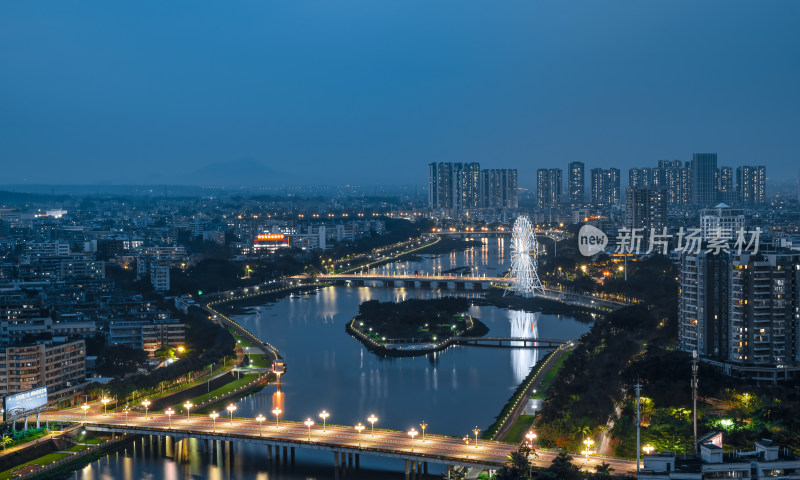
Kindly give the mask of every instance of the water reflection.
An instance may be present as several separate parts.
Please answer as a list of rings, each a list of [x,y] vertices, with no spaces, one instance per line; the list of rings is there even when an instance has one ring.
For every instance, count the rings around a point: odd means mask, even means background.
[[[511,324],[511,337],[520,338],[529,338],[534,339],[539,338],[538,330],[539,312],[512,311],[508,312]],[[531,348],[511,349],[511,363],[515,381],[520,384],[525,378],[533,366],[538,362],[539,356],[539,350]],[[524,342],[512,342],[512,344],[522,346]]]

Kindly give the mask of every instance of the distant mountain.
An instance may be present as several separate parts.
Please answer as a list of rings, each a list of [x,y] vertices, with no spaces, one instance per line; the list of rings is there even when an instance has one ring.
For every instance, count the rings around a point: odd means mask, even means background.
[[[215,162],[188,173],[179,175],[171,180],[173,183],[187,185],[243,186],[264,185],[277,185],[291,183],[296,183],[303,177],[276,170],[263,163],[252,158],[245,158],[224,162]]]

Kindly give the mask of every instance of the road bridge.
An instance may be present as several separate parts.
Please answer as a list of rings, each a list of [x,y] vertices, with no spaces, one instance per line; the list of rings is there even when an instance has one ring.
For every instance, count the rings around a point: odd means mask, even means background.
[[[505,287],[508,283],[508,279],[504,277],[449,275],[403,274],[350,273],[346,274],[324,274],[316,277],[319,282],[365,286],[378,286],[404,288],[426,288],[456,291],[485,291],[494,286]],[[536,293],[533,297],[549,300],[580,307],[603,310],[615,310],[631,303],[605,296],[586,295],[553,289],[545,288],[545,294]]]
[[[360,433],[352,426],[334,426],[306,425],[302,422],[265,420],[260,422],[253,418],[228,417],[221,415],[217,420],[205,415],[167,415],[163,413],[136,414],[124,415],[120,414],[104,415],[100,405],[96,405],[87,412],[77,408],[44,414],[43,418],[51,422],[82,422],[87,430],[117,434],[153,435],[171,437],[175,440],[190,438],[206,441],[248,442],[264,446],[267,460],[280,456],[279,448],[283,449],[284,461],[288,453],[294,458],[294,448],[305,448],[332,452],[334,469],[337,479],[346,459],[352,464],[354,458],[357,465],[361,454],[399,459],[405,462],[406,479],[414,467],[417,473],[427,469],[427,462],[450,466],[477,467],[483,469],[494,469],[506,463],[508,455],[517,450],[517,445],[497,441],[469,439],[427,433],[423,441],[421,434],[413,437],[402,431],[376,429],[373,436],[369,425]],[[619,472],[630,471],[635,465],[631,461],[603,458]],[[536,466],[547,467],[557,453],[541,451],[535,462]],[[600,463],[596,461],[587,468]]]
[[[570,341],[551,339],[516,337],[455,337],[451,340],[456,344],[502,348],[555,348],[568,343]]]

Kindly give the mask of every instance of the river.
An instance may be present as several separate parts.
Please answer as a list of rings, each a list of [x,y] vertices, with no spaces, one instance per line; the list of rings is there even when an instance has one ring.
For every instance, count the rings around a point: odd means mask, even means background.
[[[456,345],[441,352],[418,357],[384,358],[376,356],[345,332],[345,325],[357,312],[359,304],[367,300],[398,301],[409,298],[434,298],[452,293],[422,289],[337,286],[322,288],[312,293],[253,307],[233,319],[278,348],[287,366],[280,391],[272,385],[237,402],[237,415],[248,416],[264,415],[274,419],[270,412],[278,405],[283,411],[282,418],[302,420],[308,417],[319,422],[318,412],[330,411],[329,423],[353,425],[373,414],[379,418],[376,427],[408,429],[426,421],[430,433],[465,435],[475,427],[485,429],[490,425],[516,387],[544,352],[530,349],[502,349]],[[81,479],[198,478],[321,479],[334,477],[329,454],[298,449],[296,466],[286,469],[270,469],[257,447],[237,444],[233,455],[215,461],[190,441],[186,458],[179,462],[148,444],[149,440],[133,449],[99,460],[74,476]],[[574,339],[588,331],[590,325],[568,316],[519,311],[472,305],[469,313],[489,326],[489,336]],[[469,270],[478,275],[499,276],[508,268],[508,252],[503,239],[489,239],[464,251],[435,255],[423,255],[412,261],[393,263],[380,268],[381,272],[427,272],[433,274],[454,269]],[[363,457],[361,469],[346,478],[402,478],[402,461]],[[476,292],[462,292],[467,298],[481,295]]]

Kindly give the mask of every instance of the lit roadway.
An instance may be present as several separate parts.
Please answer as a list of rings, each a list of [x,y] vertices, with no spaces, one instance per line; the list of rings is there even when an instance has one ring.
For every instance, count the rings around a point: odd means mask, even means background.
[[[302,422],[280,420],[277,426],[274,415],[260,423],[253,418],[233,417],[233,423],[223,409],[216,421],[206,415],[193,415],[188,419],[185,413],[176,412],[171,418],[160,412],[149,412],[147,420],[142,412],[125,413],[103,415],[102,405],[94,404],[85,416],[83,409],[76,408],[43,414],[43,419],[53,422],[84,422],[89,430],[106,432],[165,435],[180,438],[190,437],[199,439],[236,441],[360,454],[470,467],[495,468],[507,462],[509,454],[517,450],[517,445],[495,441],[477,440],[471,432],[468,445],[462,437],[435,435],[427,431],[423,442],[421,433],[412,438],[407,432],[376,429],[373,436],[368,422],[360,435],[353,426],[327,426],[324,432],[321,425],[315,423],[310,429]],[[620,473],[635,470],[635,462],[611,458],[602,458]],[[547,467],[557,453],[540,450],[533,464],[538,467]],[[591,468],[601,462],[593,457],[587,462],[576,454],[574,462],[584,468]]]

